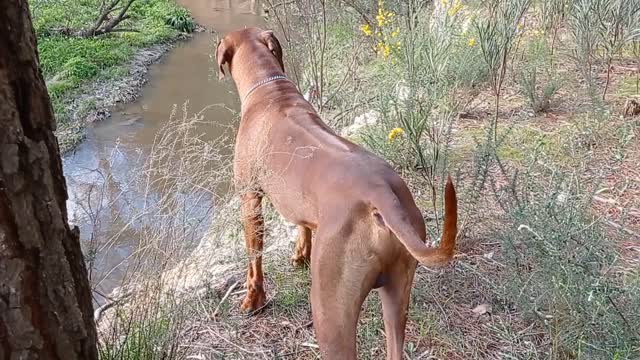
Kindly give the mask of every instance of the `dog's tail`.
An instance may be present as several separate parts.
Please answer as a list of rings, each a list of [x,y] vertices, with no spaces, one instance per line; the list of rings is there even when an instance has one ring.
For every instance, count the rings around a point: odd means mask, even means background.
[[[433,267],[445,265],[452,259],[454,251],[455,241],[457,234],[457,202],[456,193],[451,178],[448,176],[444,194],[444,203],[445,211],[442,237],[438,248],[428,247],[423,241],[414,227],[409,221],[406,211],[398,201],[383,201],[387,206],[377,207],[383,219],[376,219],[382,221],[396,236],[403,244],[413,257],[426,266]]]

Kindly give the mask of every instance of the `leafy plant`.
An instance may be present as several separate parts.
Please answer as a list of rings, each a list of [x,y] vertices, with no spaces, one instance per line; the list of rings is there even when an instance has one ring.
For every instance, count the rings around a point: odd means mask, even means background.
[[[564,23],[571,0],[540,0],[540,16],[542,31],[550,37],[550,42],[549,51],[551,64],[553,64],[553,57],[555,53],[555,47],[557,43],[559,30]]]
[[[187,33],[192,33],[195,29],[195,23],[188,10],[184,8],[179,7],[174,9],[171,13],[167,15],[166,20],[166,24],[179,31]]]
[[[495,115],[493,125],[493,140],[498,141],[497,129],[500,107],[500,98],[504,82],[506,77],[507,67],[510,57],[518,32],[518,25],[528,9],[530,5],[530,0],[519,0],[515,1],[497,0],[491,0],[487,6],[489,15],[486,19],[476,21],[475,24],[482,53],[484,59],[489,72],[490,81],[495,99]]]
[[[598,22],[598,34],[601,46],[603,51],[602,56],[607,68],[606,78],[604,88],[602,94],[602,99],[604,102],[609,87],[611,74],[611,66],[613,58],[629,43],[640,35],[640,1],[636,0],[599,0],[596,4],[596,15]]]
[[[549,110],[552,98],[561,87],[561,82],[558,75],[557,68],[553,61],[553,52],[551,48],[553,41],[544,36],[534,35],[534,38],[529,42],[529,46],[524,53],[524,58],[522,62],[518,64],[520,68],[517,79],[521,89],[534,113],[545,112]],[[551,40],[551,44],[547,43]]]
[[[599,54],[607,68],[604,88],[601,95],[601,100],[605,101],[610,82],[611,72],[611,65],[614,58],[629,43],[640,36],[640,1],[636,0],[575,0],[570,15],[571,30],[575,46],[573,57],[583,71],[583,75],[588,82],[590,90],[595,93],[593,74],[594,61]]]
[[[552,358],[615,358],[616,354],[625,358],[636,358],[639,354],[640,334],[635,326],[640,320],[640,294],[637,286],[631,286],[614,273],[616,250],[599,221],[590,216],[591,194],[585,191],[581,182],[575,174],[566,174],[549,167],[545,171],[536,167],[537,160],[535,154],[521,175],[512,175],[502,166],[501,171],[509,179],[509,184],[501,188],[493,187],[494,194],[508,216],[508,221],[511,227],[502,231],[500,236],[508,278],[503,285],[503,296],[522,310],[532,319],[542,324],[552,338]],[[531,176],[534,171],[538,176]]]
[[[535,113],[544,112],[548,111],[551,104],[551,100],[552,98],[560,88],[560,82],[554,79],[551,80],[543,85],[540,90],[538,70],[534,68],[528,68],[523,71],[521,77],[521,84],[530,106]]]

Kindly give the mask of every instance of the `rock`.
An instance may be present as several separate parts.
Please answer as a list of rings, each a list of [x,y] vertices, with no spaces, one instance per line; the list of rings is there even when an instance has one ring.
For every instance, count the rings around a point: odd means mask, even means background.
[[[363,129],[368,126],[375,125],[378,121],[380,117],[380,113],[374,110],[371,110],[361,115],[357,116],[354,120],[353,124],[347,127],[342,130],[341,135],[346,137],[355,135]]]
[[[231,274],[244,272],[247,263],[244,239],[239,213],[240,200],[236,197],[228,204],[220,209],[213,224],[196,249],[176,266],[163,275],[163,288],[168,292],[174,292],[178,294],[195,294],[204,292],[208,289],[222,285]],[[297,233],[297,227],[293,224],[288,223],[278,214],[273,210],[265,210],[265,226],[266,232],[263,252],[266,256],[273,252],[284,252],[289,251],[291,242],[295,241]]]
[[[476,316],[480,316],[486,314],[491,314],[492,310],[491,306],[488,304],[484,303],[475,307],[472,311]]]
[[[395,87],[395,95],[397,99],[401,102],[405,102],[409,99],[411,90],[409,86],[404,82],[398,82]]]

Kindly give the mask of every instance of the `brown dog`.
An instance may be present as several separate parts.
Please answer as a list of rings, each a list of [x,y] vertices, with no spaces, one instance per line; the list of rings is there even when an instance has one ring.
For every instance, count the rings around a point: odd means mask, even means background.
[[[312,279],[311,302],[315,332],[323,357],[333,359],[356,359],[356,326],[362,304],[369,291],[377,287],[382,300],[388,359],[402,359],[404,335],[411,286],[418,261],[428,266],[444,265],[452,258],[457,230],[457,202],[454,188],[449,178],[445,190],[445,214],[442,240],[439,248],[430,248],[425,245],[426,234],[424,221],[406,184],[386,162],[368,151],[340,137],[321,120],[313,108],[285,76],[281,47],[273,32],[250,28],[227,34],[217,46],[217,58],[221,79],[224,75],[223,65],[227,64],[242,101],[241,120],[236,141],[234,167],[236,187],[241,192],[243,220],[246,245],[250,260],[246,283],[248,292],[240,308],[247,311],[257,310],[265,304],[265,297],[261,259],[264,229],[261,207],[262,196],[266,195],[281,215],[298,226],[298,238],[292,259],[295,264],[309,261]],[[312,247],[312,229],[316,232]]]

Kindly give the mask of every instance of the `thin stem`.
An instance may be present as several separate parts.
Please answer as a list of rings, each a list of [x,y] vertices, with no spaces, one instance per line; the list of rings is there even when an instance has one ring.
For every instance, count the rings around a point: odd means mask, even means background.
[[[602,95],[602,100],[605,101],[607,92],[609,87],[610,82],[611,66],[612,59],[609,56],[607,63],[607,71],[605,85]]]

